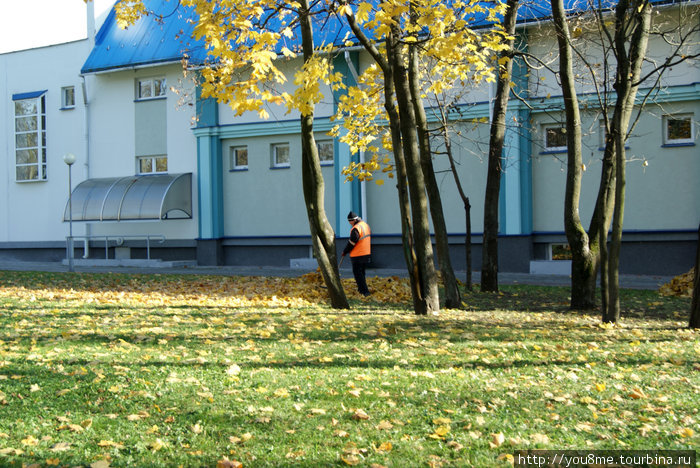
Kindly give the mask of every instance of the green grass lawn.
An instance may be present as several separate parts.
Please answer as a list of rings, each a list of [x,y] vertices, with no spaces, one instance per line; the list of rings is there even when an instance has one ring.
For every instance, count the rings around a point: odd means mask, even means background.
[[[415,317],[407,304],[391,304],[353,297],[351,311],[338,311],[294,297],[307,289],[302,279],[262,280],[189,276],[25,273],[0,271],[0,466],[237,466],[252,467],[307,466],[510,466],[515,449],[693,449],[700,446],[700,334],[685,329],[690,300],[664,297],[652,291],[623,291],[623,323],[614,327],[603,327],[597,315],[569,312],[567,288],[521,286],[503,287],[502,294],[465,294],[466,311],[445,311],[437,317]],[[245,284],[244,292],[234,292],[235,284]]]

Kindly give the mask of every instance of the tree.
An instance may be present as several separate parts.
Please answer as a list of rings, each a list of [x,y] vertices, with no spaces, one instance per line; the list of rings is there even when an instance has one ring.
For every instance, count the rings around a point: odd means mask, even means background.
[[[576,92],[575,80],[591,88],[593,99],[588,99],[584,106],[588,112],[598,112],[605,127],[605,140],[599,189],[588,231],[584,231],[578,214],[581,176],[582,160],[578,153],[582,149],[579,143],[567,148],[567,197],[565,204],[565,221],[567,236],[572,252],[571,309],[593,309],[596,304],[596,279],[599,269],[601,274],[602,308],[605,321],[615,321],[619,316],[617,292],[624,206],[626,154],[625,146],[646,106],[661,89],[662,78],[668,70],[681,63],[698,57],[697,36],[700,31],[697,6],[681,3],[673,6],[678,12],[665,18],[658,13],[651,22],[653,7],[648,1],[619,1],[609,10],[591,0],[582,9],[570,12],[553,13],[555,23],[571,25],[572,31],[562,37],[558,28],[560,70],[567,68],[567,62],[576,63],[576,75],[560,74],[565,103],[567,140],[571,138],[572,125],[570,107],[580,107],[577,99],[570,98]],[[655,36],[666,46],[667,54],[658,62],[646,54],[647,42]],[[608,234],[612,223],[613,227],[612,242],[608,253]],[[569,55],[561,55],[562,47],[569,47]],[[639,92],[641,86],[647,87],[643,93]]]
[[[400,139],[394,134],[384,141],[401,142],[411,202],[414,249],[416,253],[421,289],[434,304],[433,291],[437,294],[432,264],[432,248],[429,235],[425,203],[425,191],[427,186],[433,221],[438,239],[438,251],[447,290],[454,281],[455,293],[448,303],[459,303],[455,279],[444,273],[453,271],[449,263],[446,232],[440,200],[431,160],[431,153],[423,100],[423,90],[420,77],[421,73],[441,77],[431,87],[448,88],[466,80],[469,75],[493,80],[492,69],[487,65],[490,54],[501,49],[504,35],[498,27],[479,35],[468,27],[476,14],[482,14],[495,23],[495,14],[502,12],[499,4],[494,5],[490,11],[481,5],[466,5],[461,2],[454,3],[431,0],[408,2],[397,1],[381,3],[376,9],[371,3],[358,3],[356,13],[345,3],[338,9],[344,14],[356,37],[373,58],[383,74],[384,83],[391,79],[398,115],[389,113],[390,130],[400,131]],[[367,126],[361,126],[363,133],[354,132],[357,127],[351,123],[345,126],[350,132],[345,140],[353,147],[367,144]],[[432,67],[429,72],[419,65],[422,60],[431,60]],[[369,165],[370,169],[379,167],[375,158]],[[396,160],[399,155],[395,145],[392,149]],[[383,48],[376,46],[380,38],[383,42]],[[399,120],[398,125],[390,121],[397,116]],[[371,31],[374,36],[370,38],[366,30]],[[369,98],[379,96],[364,94]]]
[[[409,82],[411,105],[414,111],[419,145],[420,161],[425,183],[436,240],[438,259],[441,271],[445,296],[445,304],[447,308],[461,308],[461,301],[458,286],[450,258],[448,238],[441,197],[432,161],[432,155],[427,117],[423,103],[420,70],[418,41],[408,43]],[[410,24],[412,28],[418,28],[418,15],[415,5],[411,3],[409,7],[410,15]]]
[[[606,289],[607,295],[604,301],[603,322],[616,322],[620,317],[619,286],[619,265],[625,197],[625,165],[625,143],[628,138],[628,127],[632,115],[648,41],[651,18],[651,6],[648,0],[618,0],[615,12],[615,28],[613,40],[617,66],[614,87],[617,95],[609,137],[614,143],[616,159],[615,188],[615,206],[613,218],[612,241],[607,265],[609,282]]]
[[[441,136],[445,148],[444,152],[448,159],[452,175],[457,189],[465,210],[465,253],[466,281],[465,286],[468,291],[472,291],[473,286],[472,273],[472,238],[471,215],[471,206],[469,197],[467,196],[458,172],[452,148],[452,140],[450,128],[450,124],[448,104],[437,95],[435,95],[436,105],[439,115],[438,117],[440,125],[435,131]]]
[[[312,9],[307,0],[288,2],[272,0],[232,0],[225,2],[212,2],[204,0],[181,0],[179,4],[193,9],[196,17],[195,38],[204,40],[210,60],[203,64],[200,72],[202,77],[202,96],[215,98],[220,102],[228,104],[238,116],[249,111],[257,112],[263,119],[269,116],[264,106],[286,104],[288,113],[297,109],[301,115],[303,189],[314,253],[319,265],[333,308],[349,308],[338,271],[335,235],[326,215],[324,205],[324,186],[318,154],[313,134],[314,105],[322,99],[319,82],[337,86],[340,77],[333,75],[325,47],[317,48],[313,42],[312,20],[314,16],[328,14],[316,4]],[[291,60],[297,56],[286,45],[295,34],[295,30],[300,32],[304,66],[296,73],[294,95],[278,89],[287,79],[275,62],[281,53]],[[141,0],[125,0],[116,5],[120,25],[126,27],[148,12]]]
[[[573,53],[571,45],[571,35],[564,7],[563,0],[552,0],[552,7],[553,20],[556,32],[559,54],[559,72],[564,101],[566,120],[567,164],[565,198],[565,209],[564,222],[566,235],[572,252],[572,302],[574,296],[574,292],[581,283],[582,272],[579,267],[589,267],[590,258],[588,246],[588,235],[582,225],[578,208],[580,199],[582,171],[581,122],[578,98],[575,84],[573,68]]]
[[[498,233],[500,182],[503,170],[503,155],[506,124],[506,111],[511,88],[511,79],[515,28],[517,20],[518,0],[508,0],[507,7],[503,22],[506,33],[511,36],[507,41],[507,49],[500,52],[499,63],[500,67],[497,82],[497,89],[493,107],[493,115],[490,130],[487,177],[484,204],[484,228],[482,254],[481,283],[481,291],[498,292]]]
[[[383,53],[373,44],[362,30],[349,6],[345,5],[342,10],[353,32],[375,61],[383,75],[385,94],[385,107],[389,116],[392,147],[395,161],[399,170],[399,192],[404,198],[400,200],[402,215],[402,235],[410,244],[403,246],[410,249],[406,256],[411,277],[415,313],[419,315],[432,314],[439,312],[439,297],[431,243],[427,213],[427,203],[417,141],[415,113],[411,101],[407,68],[396,33],[400,34],[396,27],[389,27],[385,34],[385,48]],[[406,191],[402,190],[404,182],[410,199],[410,206],[406,200]],[[350,138],[354,136],[361,140],[362,135],[349,134]],[[358,146],[349,139],[352,147]],[[409,220],[408,215],[409,207],[411,215]]]

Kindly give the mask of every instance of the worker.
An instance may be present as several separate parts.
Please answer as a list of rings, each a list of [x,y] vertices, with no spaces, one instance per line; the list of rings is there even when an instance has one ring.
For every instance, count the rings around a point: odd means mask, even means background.
[[[352,264],[353,274],[360,294],[364,296],[369,296],[370,292],[367,286],[365,275],[366,273],[366,268],[370,261],[371,247],[370,239],[371,233],[369,225],[365,222],[355,213],[351,211],[347,217],[348,221],[352,227],[349,240],[342,253],[343,257],[349,253]]]

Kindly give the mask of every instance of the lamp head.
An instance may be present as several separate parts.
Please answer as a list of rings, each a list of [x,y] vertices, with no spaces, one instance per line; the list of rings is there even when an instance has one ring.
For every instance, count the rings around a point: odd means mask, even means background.
[[[72,153],[66,153],[63,157],[64,162],[69,166],[73,165],[74,164],[76,160],[76,156]]]

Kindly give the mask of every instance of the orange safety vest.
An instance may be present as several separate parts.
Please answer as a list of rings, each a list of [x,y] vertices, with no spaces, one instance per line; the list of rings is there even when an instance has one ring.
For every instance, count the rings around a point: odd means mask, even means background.
[[[360,236],[359,239],[351,251],[350,254],[351,257],[356,257],[361,256],[370,255],[371,249],[371,243],[370,241],[371,233],[369,225],[365,221],[360,221],[354,225],[352,229],[357,229]]]

